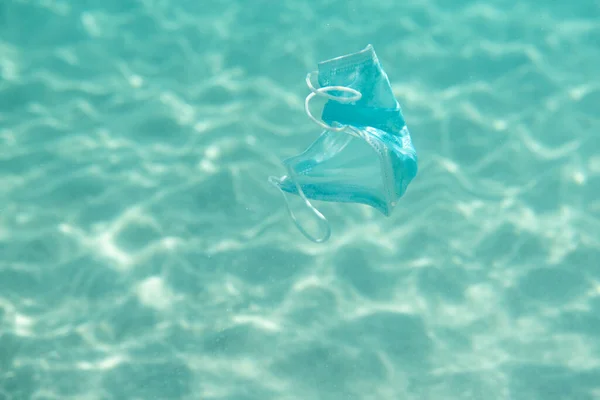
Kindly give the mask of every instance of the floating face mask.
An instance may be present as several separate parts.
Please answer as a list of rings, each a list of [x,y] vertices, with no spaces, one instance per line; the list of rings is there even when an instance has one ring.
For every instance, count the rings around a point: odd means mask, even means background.
[[[305,102],[305,111],[312,120],[324,129],[320,137],[301,154],[282,161],[288,174],[280,178],[270,177],[269,181],[283,193],[291,218],[302,233],[308,238],[316,242],[325,242],[330,236],[330,227],[326,218],[312,205],[311,200],[365,204],[375,208],[388,217],[417,172],[417,156],[398,103],[394,96],[387,76],[381,66],[372,46],[368,45],[364,50],[319,63],[317,72],[309,73],[305,81],[311,91]],[[320,237],[311,236],[297,220],[288,203],[287,194],[298,195],[324,226],[324,234]],[[317,95],[328,99],[322,113],[322,120],[316,119],[309,110],[309,101]],[[312,84],[313,74],[318,74],[318,87]]]

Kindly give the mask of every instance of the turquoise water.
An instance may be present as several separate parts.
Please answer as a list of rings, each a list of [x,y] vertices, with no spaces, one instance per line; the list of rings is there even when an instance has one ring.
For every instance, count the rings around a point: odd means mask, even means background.
[[[547,2],[527,1],[419,1],[109,0],[0,0],[0,399],[278,399],[445,400],[456,399],[575,400],[600,399],[600,116],[600,1]],[[317,204],[332,224],[332,239],[321,246],[305,240],[290,221],[279,193],[268,184],[267,176],[284,174],[280,160],[303,151],[321,132],[304,114],[305,76],[320,61],[363,49],[372,43],[390,78],[419,153],[419,174],[389,219],[361,205]]]

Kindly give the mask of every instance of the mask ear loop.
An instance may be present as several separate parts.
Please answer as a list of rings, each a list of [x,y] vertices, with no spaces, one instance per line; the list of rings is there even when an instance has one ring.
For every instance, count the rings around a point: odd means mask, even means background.
[[[313,74],[317,74],[319,72],[310,72],[306,78],[306,82],[311,92],[305,99],[305,112],[312,121],[326,130],[336,132],[340,132],[350,127],[340,124],[335,127],[327,124],[315,118],[310,111],[309,106],[310,100],[316,96],[320,96],[335,101],[346,104],[358,101],[362,98],[362,94],[358,90],[343,86],[331,86],[315,88],[311,80]],[[328,240],[331,234],[331,227],[325,216],[317,209],[312,204],[305,194],[297,180],[295,175],[291,168],[287,165],[288,176],[294,183],[298,193],[306,205],[313,213],[325,226],[325,234],[318,238],[311,235],[303,228],[292,211],[286,194],[276,182],[276,178],[271,177],[270,181],[282,194],[287,207],[288,212],[292,220],[300,232],[308,239],[316,243],[322,243]],[[335,91],[349,93],[354,96],[346,97],[335,96],[328,93]]]
[[[345,130],[348,125],[340,125],[336,127],[329,125],[322,121],[315,118],[310,111],[309,106],[310,100],[316,96],[320,96],[341,103],[346,104],[358,101],[362,98],[362,94],[358,91],[349,87],[341,86],[331,86],[315,88],[311,79],[313,74],[319,74],[315,71],[306,75],[306,82],[311,92],[305,99],[305,111],[309,118],[318,125],[327,130],[335,132],[339,132]],[[352,94],[354,96],[346,97],[335,96],[328,93],[336,91],[343,92]]]
[[[325,232],[323,236],[319,237],[315,237],[308,233],[302,226],[291,209],[286,192],[282,190],[280,186],[276,183],[277,178],[273,177],[269,178],[270,183],[274,185],[280,192],[283,196],[286,207],[289,215],[299,231],[308,239],[316,243],[322,243],[328,240],[331,235],[331,228],[325,216],[313,206],[311,202],[307,198],[297,181],[290,167],[288,167],[288,176],[294,183],[299,195],[303,200],[305,204],[322,223],[325,227]]]

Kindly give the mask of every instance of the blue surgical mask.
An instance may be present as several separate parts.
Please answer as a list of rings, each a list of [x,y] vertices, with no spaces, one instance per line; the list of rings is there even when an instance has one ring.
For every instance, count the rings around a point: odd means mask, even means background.
[[[327,220],[312,204],[311,200],[365,204],[375,208],[388,217],[417,172],[417,156],[399,105],[394,95],[387,76],[381,66],[372,46],[368,45],[364,50],[319,63],[317,72],[308,74],[306,81],[311,92],[305,100],[305,111],[312,120],[324,129],[320,137],[301,154],[282,161],[288,174],[280,178],[270,177],[269,181],[282,192],[292,219],[300,231],[309,239],[318,243],[328,240],[332,231]],[[297,220],[288,203],[287,194],[298,195],[321,222],[325,232],[319,237],[311,236]],[[322,120],[316,119],[309,110],[309,101],[317,95],[328,99],[322,113]],[[318,74],[318,88],[313,83],[314,74]]]

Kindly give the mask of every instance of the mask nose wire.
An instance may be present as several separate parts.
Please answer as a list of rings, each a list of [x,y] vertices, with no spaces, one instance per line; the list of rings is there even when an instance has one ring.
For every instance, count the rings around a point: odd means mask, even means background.
[[[305,112],[312,121],[326,130],[336,132],[340,132],[348,128],[348,126],[339,124],[335,127],[315,118],[310,111],[309,106],[310,100],[316,96],[320,96],[331,100],[345,104],[355,102],[361,99],[362,95],[359,91],[345,86],[331,86],[315,88],[312,82],[312,78],[313,74],[319,74],[315,71],[307,74],[306,82],[311,92],[305,99]],[[302,226],[291,209],[285,192],[277,185],[275,181],[271,180],[272,184],[277,187],[282,194],[287,207],[288,212],[292,220],[300,232],[310,240],[316,243],[322,243],[328,240],[331,234],[331,227],[325,216],[315,207],[311,203],[304,193],[291,167],[287,167],[288,176],[294,183],[298,193],[306,205],[313,213],[325,226],[325,232],[323,236],[319,237],[315,237],[309,234]],[[340,92],[349,93],[353,96],[346,97],[336,96],[328,92]]]

